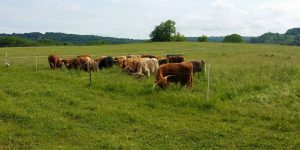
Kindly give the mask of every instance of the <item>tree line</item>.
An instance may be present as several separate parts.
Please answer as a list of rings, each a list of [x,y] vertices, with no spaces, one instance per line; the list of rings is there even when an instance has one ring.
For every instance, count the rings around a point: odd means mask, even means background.
[[[146,40],[140,40],[121,38],[106,37],[91,35],[85,35],[69,34],[61,33],[47,32],[44,34],[37,32],[30,32],[32,33],[28,33],[16,34],[17,33],[9,34],[0,34],[0,47],[18,47],[39,46],[59,46],[80,45],[100,45],[121,44],[136,43],[140,42],[144,42]]]
[[[208,37],[204,35],[197,37],[189,37],[187,38],[183,35],[176,31],[175,22],[171,20],[167,20],[166,22],[162,22],[160,25],[156,26],[154,30],[152,31],[150,35],[151,41],[156,42],[182,41],[186,41],[186,40],[190,41],[207,42],[214,42],[235,43],[245,43],[243,42],[255,44],[261,43],[270,44],[279,44],[283,45],[300,46],[300,28],[295,28],[288,30],[285,34],[273,33],[269,32],[257,37],[242,37],[242,36],[238,34],[234,34],[228,35],[224,37]]]
[[[259,43],[276,44],[285,45],[296,46],[300,46],[300,28],[292,28],[294,29],[289,29],[286,33],[282,34],[277,33],[273,33],[269,32],[262,35],[258,37],[255,37],[251,39],[250,43],[254,43],[255,44]]]
[[[285,34],[273,33],[269,32],[257,37],[243,37],[238,34],[234,34],[228,35],[224,37],[209,37],[204,35],[197,37],[186,37],[182,34],[177,31],[175,25],[177,24],[172,20],[168,20],[163,22],[156,26],[150,34],[150,42],[178,42],[187,41],[210,42],[239,43],[250,43],[254,44],[263,43],[271,44],[292,45],[300,46],[300,28],[296,28],[288,30]],[[40,46],[55,46],[78,45],[101,45],[120,44],[124,44],[144,42],[149,42],[146,40],[141,40],[121,38],[106,37],[91,35],[87,35],[67,34],[63,33],[47,32],[44,34],[37,32],[31,32],[33,33],[14,34],[0,34],[0,47],[17,47]]]

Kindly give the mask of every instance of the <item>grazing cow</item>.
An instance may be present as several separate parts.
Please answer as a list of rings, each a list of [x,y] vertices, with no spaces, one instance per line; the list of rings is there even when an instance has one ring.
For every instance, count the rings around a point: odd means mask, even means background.
[[[152,55],[141,55],[141,58],[156,58],[157,60],[157,57]]]
[[[90,65],[90,70],[92,71],[96,71],[96,73],[99,69],[98,67],[98,63],[96,62],[92,62]]]
[[[193,65],[193,72],[194,74],[198,72],[201,72],[205,74],[206,70],[206,64],[204,60],[200,60],[198,61],[190,61]]]
[[[91,55],[81,55],[79,56],[78,56],[74,58],[70,58],[62,60],[63,63],[65,64],[66,68],[70,69],[74,68],[76,71],[79,67],[81,70],[88,71],[89,71],[90,65],[93,61],[90,56]]]
[[[134,58],[129,58],[122,60],[121,64],[120,65],[120,66],[123,71],[130,72],[130,73],[137,72],[137,65],[140,59]]]
[[[91,58],[92,57],[88,54],[85,54],[77,56],[78,57],[87,57]]]
[[[184,57],[182,56],[169,56],[168,59],[168,63],[179,63],[184,62]]]
[[[89,63],[84,64],[84,70],[86,71],[90,71],[97,72],[98,70],[98,63],[93,61],[94,62],[92,62],[88,64]]]
[[[165,90],[169,84],[169,82],[173,82],[178,83],[179,81],[181,86],[186,86],[191,89],[192,88],[193,72],[193,64],[190,62],[184,62],[180,63],[173,63],[161,65],[158,70],[156,74],[156,80],[154,85],[153,88],[154,89],[157,84],[161,89]]]
[[[150,75],[156,73],[158,69],[158,60],[155,58],[143,58],[139,60],[136,65],[136,72],[132,74],[134,75],[138,75],[140,77],[144,75],[147,75],[148,78],[150,78]]]
[[[62,66],[62,60],[59,55],[55,54],[50,55],[48,57],[48,61],[51,69],[53,70],[57,68],[61,68]]]
[[[73,58],[66,58],[68,59],[63,59],[62,61],[68,70],[69,69],[73,68]]]
[[[133,58],[134,59],[141,58],[141,55],[129,55],[125,57],[129,58]]]
[[[165,64],[169,63],[168,62],[168,60],[169,59],[166,58],[158,60],[159,64],[159,66]]]
[[[174,56],[184,56],[181,54],[167,54],[167,58]]]
[[[80,55],[82,56],[78,56],[76,57],[74,62],[78,63],[76,62],[78,62],[80,69],[80,70],[89,71],[90,67],[90,65],[93,61],[91,57],[89,56],[91,55]]]
[[[112,67],[113,66],[113,62],[114,62],[112,57],[111,56],[107,56],[109,57],[106,57],[102,59],[98,62],[98,65],[99,69]]]
[[[114,63],[116,65],[118,65],[119,64],[121,60],[126,59],[128,58],[125,56],[115,56],[117,57],[113,57]]]

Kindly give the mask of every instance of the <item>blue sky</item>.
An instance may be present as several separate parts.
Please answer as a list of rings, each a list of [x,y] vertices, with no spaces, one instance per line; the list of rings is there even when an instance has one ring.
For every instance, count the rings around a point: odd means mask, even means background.
[[[168,19],[173,19],[176,23],[177,31],[187,36],[197,36],[201,35],[216,36],[221,36],[236,33],[246,36],[257,36],[269,31],[283,33],[289,28],[300,27],[300,0],[0,0],[0,33],[49,32],[58,32],[82,34],[89,34],[105,36],[133,38],[149,38],[149,34],[154,28],[158,24]]]

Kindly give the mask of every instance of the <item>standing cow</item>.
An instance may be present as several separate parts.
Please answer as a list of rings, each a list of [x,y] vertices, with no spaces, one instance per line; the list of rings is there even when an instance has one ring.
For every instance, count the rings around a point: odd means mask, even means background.
[[[98,66],[100,70],[103,68],[108,68],[113,67],[114,61],[112,57],[110,56],[106,56],[108,57],[105,57],[98,61]]]
[[[51,69],[53,70],[57,68],[61,68],[62,66],[62,60],[59,55],[55,54],[50,55],[48,57],[48,61]]]
[[[182,56],[169,56],[168,59],[168,63],[179,63],[184,62],[184,57]]]
[[[198,61],[190,61],[193,65],[193,72],[194,74],[200,72],[204,74],[205,74],[206,70],[206,64],[204,60],[200,60]]]
[[[161,89],[165,90],[169,84],[169,82],[173,82],[177,83],[179,82],[181,86],[186,86],[191,89],[192,88],[193,74],[193,64],[190,62],[183,62],[181,63],[173,63],[161,65],[158,70],[156,74],[156,80],[154,85],[153,88],[154,89],[156,85],[160,87]]]

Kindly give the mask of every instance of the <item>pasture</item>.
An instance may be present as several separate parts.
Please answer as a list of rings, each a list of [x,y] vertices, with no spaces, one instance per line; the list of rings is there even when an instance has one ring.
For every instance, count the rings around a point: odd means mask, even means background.
[[[0,149],[211,149],[299,149],[300,142],[300,47],[293,47],[273,45],[226,44],[218,43],[176,42],[172,43],[152,43],[87,47],[83,46],[69,47],[0,48],[0,82]],[[164,56],[170,53],[182,53],[186,60],[204,59],[210,66],[210,86],[207,100],[207,87],[208,79],[207,75],[195,74],[193,82],[193,89],[182,88],[173,84],[164,91],[157,88],[153,91],[154,76],[138,80],[123,72],[116,65],[111,69],[105,69],[92,74],[92,87],[89,86],[89,74],[85,72],[63,69],[54,71],[50,70],[46,57],[38,57],[38,67],[36,72],[36,56],[47,56],[56,52],[66,58],[70,55],[90,54],[94,57],[104,55],[151,54]],[[7,69],[4,65],[6,51],[8,55],[8,61],[11,65]],[[29,58],[21,58],[24,56],[33,56]]]

